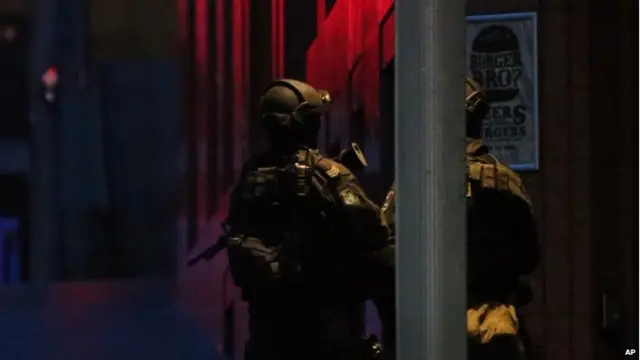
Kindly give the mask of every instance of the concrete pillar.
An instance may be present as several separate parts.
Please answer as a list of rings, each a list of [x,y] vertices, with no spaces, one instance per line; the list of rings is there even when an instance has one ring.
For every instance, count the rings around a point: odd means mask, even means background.
[[[396,139],[396,170],[398,213],[397,298],[398,316],[397,337],[398,359],[466,360],[465,210],[464,121],[463,102],[465,5],[464,0],[398,0],[395,5],[396,17]]]

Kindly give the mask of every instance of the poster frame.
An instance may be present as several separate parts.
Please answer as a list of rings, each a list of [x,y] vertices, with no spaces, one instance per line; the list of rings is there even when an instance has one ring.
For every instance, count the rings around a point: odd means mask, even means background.
[[[537,12],[514,12],[510,13],[501,13],[477,15],[471,15],[466,17],[467,23],[492,23],[521,20],[522,21],[531,21],[533,24],[533,78],[533,85],[534,97],[533,112],[534,148],[534,156],[532,162],[509,164],[509,167],[518,172],[534,172],[539,170],[540,164],[540,126],[539,121],[540,117],[539,112],[539,67],[538,34],[538,25]],[[465,58],[469,55],[466,53]]]

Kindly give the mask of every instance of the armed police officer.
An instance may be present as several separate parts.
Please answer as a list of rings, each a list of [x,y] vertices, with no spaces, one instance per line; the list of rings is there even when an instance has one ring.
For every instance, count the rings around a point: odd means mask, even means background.
[[[467,187],[466,191],[467,205],[468,293],[467,330],[469,342],[468,349],[470,360],[530,360],[530,341],[516,309],[528,303],[531,297],[530,289],[520,279],[534,270],[539,262],[539,252],[538,237],[530,201],[519,176],[492,156],[481,140],[482,123],[490,108],[485,96],[479,85],[470,79],[465,79],[466,97],[465,101],[467,138],[466,147]],[[395,183],[389,192],[381,209],[383,220],[390,226],[392,236],[395,232]]]
[[[316,141],[325,107],[329,102],[329,94],[297,80],[279,80],[270,85],[261,99],[260,114],[272,147],[267,152],[248,161],[234,190],[227,221],[227,251],[233,278],[249,307],[249,324],[250,338],[247,344],[245,358],[251,360],[372,359],[379,355],[379,346],[362,338],[359,314],[360,304],[366,299],[379,297],[380,292],[393,293],[394,263],[394,250],[388,241],[388,231],[380,219],[377,206],[370,201],[350,171],[340,163],[322,155],[316,148]],[[381,305],[378,310],[383,314],[394,310]]]
[[[468,267],[468,309],[469,359],[526,359],[531,353],[529,338],[518,316],[517,308],[527,304],[531,298],[531,290],[520,281],[522,276],[530,274],[538,265],[540,253],[537,231],[530,200],[518,175],[491,155],[488,148],[481,141],[482,123],[490,108],[483,91],[473,80],[465,79],[466,96],[465,100],[467,137],[466,155],[467,159],[467,177]]]

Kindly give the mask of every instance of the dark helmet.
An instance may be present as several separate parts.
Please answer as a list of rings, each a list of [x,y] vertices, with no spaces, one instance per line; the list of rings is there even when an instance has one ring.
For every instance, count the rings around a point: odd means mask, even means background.
[[[307,146],[314,147],[321,124],[322,116],[331,100],[328,92],[324,90],[318,90],[308,84],[301,81],[288,79],[281,79],[271,83],[260,100],[260,112],[262,120],[274,145],[285,146]]]
[[[488,113],[490,109],[484,90],[476,82],[469,78],[465,78],[465,95],[466,97],[465,102],[466,120],[467,136],[473,138],[481,138],[482,124],[485,117]]]

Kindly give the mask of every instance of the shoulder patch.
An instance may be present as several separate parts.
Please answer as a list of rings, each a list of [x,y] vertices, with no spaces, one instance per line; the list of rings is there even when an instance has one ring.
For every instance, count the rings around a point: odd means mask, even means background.
[[[328,176],[332,178],[336,177],[340,175],[340,171],[339,170],[335,165],[331,165],[331,166],[329,169],[325,171]]]
[[[320,170],[330,178],[335,178],[342,175],[346,175],[350,174],[349,170],[342,165],[330,159],[326,158],[321,158],[316,164],[316,168],[320,169]]]
[[[341,191],[340,190],[339,196],[345,205],[353,205],[361,203],[357,196],[351,189],[347,188],[346,188]]]

